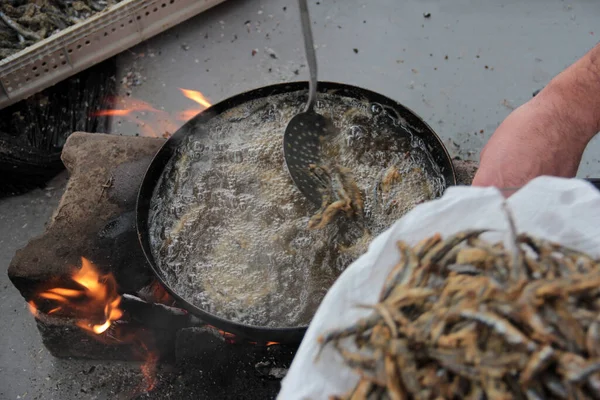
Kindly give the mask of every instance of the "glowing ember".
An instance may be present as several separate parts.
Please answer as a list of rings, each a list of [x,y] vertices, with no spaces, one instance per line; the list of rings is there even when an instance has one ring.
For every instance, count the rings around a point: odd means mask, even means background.
[[[146,286],[143,290],[139,292],[142,298],[149,302],[153,303],[157,303],[169,306],[175,306],[175,300],[165,289],[159,282],[158,280],[154,280],[150,285]]]
[[[144,346],[147,353],[147,357],[145,363],[141,366],[141,370],[144,377],[145,387],[140,388],[140,391],[145,392],[150,392],[155,388],[156,384],[156,369],[158,358],[156,355],[151,352]]]
[[[127,97],[114,97],[107,100],[113,105],[110,110],[100,110],[91,114],[91,116],[104,116],[123,117],[138,125],[142,129],[141,136],[158,137],[169,137],[173,133],[181,126],[181,122],[185,122],[212,105],[210,102],[201,92],[188,89],[180,89],[183,95],[199,104],[200,108],[196,107],[177,113],[174,117],[165,111],[160,110],[154,107],[149,103]]]

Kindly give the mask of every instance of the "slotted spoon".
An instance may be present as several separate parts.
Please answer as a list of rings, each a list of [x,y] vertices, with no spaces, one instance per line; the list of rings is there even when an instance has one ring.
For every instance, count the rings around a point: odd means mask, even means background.
[[[305,48],[306,57],[310,75],[308,100],[304,111],[296,115],[291,119],[286,128],[283,141],[285,163],[294,183],[303,194],[311,201],[320,206],[322,199],[321,189],[324,182],[311,172],[310,167],[311,163],[317,165],[321,162],[321,142],[335,131],[332,120],[314,111],[317,92],[317,67],[316,58],[312,35],[310,17],[306,0],[299,0],[300,16]]]

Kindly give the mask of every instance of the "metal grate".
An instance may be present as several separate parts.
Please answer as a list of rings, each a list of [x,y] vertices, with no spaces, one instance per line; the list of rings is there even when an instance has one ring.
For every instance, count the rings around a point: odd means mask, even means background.
[[[0,109],[15,103],[25,98],[121,52],[167,29],[226,0],[126,0],[107,11],[99,13],[81,23],[68,28],[25,49],[0,61]]]

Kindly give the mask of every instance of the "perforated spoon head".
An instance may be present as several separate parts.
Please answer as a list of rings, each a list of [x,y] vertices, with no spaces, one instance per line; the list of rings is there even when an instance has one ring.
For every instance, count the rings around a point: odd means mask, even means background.
[[[334,133],[335,129],[332,121],[324,116],[313,111],[309,110],[298,114],[291,119],[284,134],[283,144],[285,161],[289,172],[294,183],[303,194],[312,202],[319,206],[321,205],[323,183],[310,171],[310,164],[318,165],[322,163],[321,154],[321,143]]]

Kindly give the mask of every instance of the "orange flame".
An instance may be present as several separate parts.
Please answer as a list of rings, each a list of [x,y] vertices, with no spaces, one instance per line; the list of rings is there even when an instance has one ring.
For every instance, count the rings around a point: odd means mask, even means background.
[[[180,88],[180,91],[188,98],[195,101],[199,104],[201,105],[205,108],[207,108],[211,106],[211,104],[205,96],[200,92],[187,89],[184,89]]]
[[[116,109],[102,110],[92,113],[93,116],[125,116],[137,111],[143,112],[145,111],[152,112],[161,113],[161,111],[156,109],[146,102],[139,100],[129,98],[125,97],[117,97],[119,96],[106,99],[115,105],[118,105],[124,108]]]
[[[118,294],[116,280],[112,274],[102,274],[91,261],[81,256],[81,268],[73,270],[68,281],[63,284],[56,282],[50,282],[58,286],[46,289],[33,296],[38,302],[32,299],[28,301],[28,307],[30,311],[36,318],[40,318],[40,309],[50,309],[45,314],[58,314],[76,319],[75,324],[87,332],[93,333],[93,337],[102,342],[108,342],[113,339],[122,344],[129,342],[137,342],[145,357],[145,361],[141,368],[144,379],[144,386],[141,391],[148,392],[154,389],[156,385],[156,367],[158,360],[158,356],[150,350],[148,344],[153,342],[153,338],[148,336],[145,330],[138,331],[134,334],[120,332],[119,325],[112,324],[123,316],[123,312],[120,307],[122,297]],[[155,282],[149,287],[154,301],[172,304],[173,300],[159,283]],[[219,330],[226,342],[231,344],[240,343],[234,334]],[[266,346],[278,344],[277,342],[266,342]],[[110,333],[106,333],[112,325],[116,326]],[[252,344],[259,344],[255,342],[248,342]]]
[[[33,315],[37,317],[38,313],[38,312],[37,308],[35,304],[31,299],[28,303],[28,307],[30,311]]]
[[[179,89],[183,94],[186,97],[194,101],[202,106],[202,108],[198,108],[190,109],[184,111],[177,114],[177,118],[178,120],[186,122],[205,109],[211,106],[211,104],[205,96],[200,92],[192,90],[179,88]]]
[[[123,312],[120,308],[122,297],[118,294],[116,280],[112,274],[102,274],[91,261],[81,256],[81,268],[74,270],[69,277],[69,280],[63,283],[53,282],[56,286],[37,293],[32,300],[28,301],[29,310],[36,318],[40,318],[40,309],[50,309],[45,314],[58,314],[75,319],[75,324],[102,342],[108,342],[111,337],[119,343],[138,341],[147,361],[141,366],[148,392],[155,387],[155,368],[158,357],[148,349],[145,341],[135,335],[119,334],[118,326],[107,335],[102,335],[118,320],[123,316]]]
[[[71,277],[72,282],[76,288],[55,287],[39,293],[37,298],[50,300],[55,306],[46,313],[51,314],[61,311],[75,318],[77,326],[97,334],[105,332],[110,326],[112,322],[119,319],[124,314],[119,308],[121,298],[117,291],[116,281],[112,275],[102,275],[90,261],[82,257],[82,264],[80,269],[74,271]],[[39,307],[33,301],[29,301],[29,307],[33,314],[37,315]]]
[[[165,111],[159,110],[147,102],[127,97],[115,97],[106,99],[112,104],[114,108],[106,110],[101,110],[91,113],[91,116],[101,116],[124,117],[137,124],[141,131],[142,136],[155,137],[163,137],[168,138],[181,126],[181,122],[186,122],[213,104],[200,92],[188,89],[180,89],[183,95],[202,106],[199,108],[192,108],[178,113],[173,117]]]

